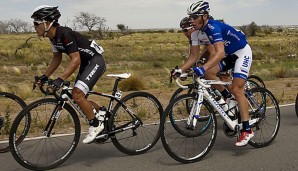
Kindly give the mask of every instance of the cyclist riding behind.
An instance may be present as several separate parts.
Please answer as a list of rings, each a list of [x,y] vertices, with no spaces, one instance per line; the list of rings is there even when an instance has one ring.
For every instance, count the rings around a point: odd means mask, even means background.
[[[95,138],[104,128],[103,121],[104,116],[95,116],[96,111],[92,106],[91,102],[86,99],[87,92],[90,91],[105,71],[106,68],[104,59],[102,55],[103,50],[101,46],[97,45],[95,41],[90,41],[82,36],[81,34],[67,27],[63,27],[59,25],[58,20],[61,15],[58,7],[43,5],[35,9],[31,17],[35,21],[33,21],[36,32],[38,36],[48,37],[51,43],[53,55],[52,61],[47,69],[42,76],[39,77],[38,83],[41,84],[47,81],[49,77],[59,66],[62,60],[62,53],[66,54],[72,59],[62,75],[53,81],[52,86],[53,89],[57,90],[61,88],[64,80],[71,76],[77,69],[80,66],[72,93],[72,98],[85,114],[89,121],[90,128],[88,133],[82,143],[91,143]]]
[[[196,30],[199,30],[205,33],[213,46],[214,51],[211,51],[208,61],[202,66],[193,68],[194,70],[199,77],[208,72],[208,79],[217,79],[216,73],[222,71],[226,71],[232,68],[234,69],[231,93],[233,94],[237,101],[240,112],[243,128],[241,131],[241,135],[235,146],[245,146],[254,135],[254,134],[250,127],[249,122],[248,104],[244,92],[245,83],[247,79],[252,62],[252,52],[250,47],[247,42],[245,35],[241,32],[226,24],[219,21],[208,19],[210,9],[208,1],[201,0],[193,3],[188,7],[187,13],[191,19],[192,24]],[[192,66],[198,54],[198,46],[192,46],[190,52],[189,60],[180,69],[184,71]]]

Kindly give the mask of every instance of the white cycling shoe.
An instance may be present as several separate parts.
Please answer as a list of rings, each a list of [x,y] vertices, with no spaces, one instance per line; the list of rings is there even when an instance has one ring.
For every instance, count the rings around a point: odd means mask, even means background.
[[[96,127],[91,126],[89,129],[89,133],[88,133],[83,141],[84,144],[88,144],[92,142],[93,142],[96,137],[104,128],[104,124],[100,122],[99,121],[99,125]]]

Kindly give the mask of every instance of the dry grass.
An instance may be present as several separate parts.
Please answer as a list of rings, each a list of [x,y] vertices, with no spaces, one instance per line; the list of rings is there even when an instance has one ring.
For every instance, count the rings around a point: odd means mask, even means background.
[[[97,40],[98,44],[102,45],[105,50],[104,54],[107,64],[107,70],[105,74],[117,74],[129,72],[138,78],[137,81],[130,81],[132,87],[139,79],[144,84],[137,89],[146,89],[146,91],[157,90],[164,93],[171,94],[177,87],[173,84],[169,84],[169,70],[177,65],[181,66],[185,59],[184,55],[188,53],[188,42],[182,33],[137,33],[108,40]],[[15,94],[21,94],[23,88],[26,93],[31,88],[33,81],[34,75],[40,75],[44,72],[51,60],[51,51],[48,39],[43,39],[33,38],[29,40],[30,46],[29,45],[15,53],[16,48],[20,47],[27,39],[36,34],[14,35],[5,35],[1,34],[0,37],[0,63],[2,66],[0,69],[0,77],[1,81],[0,90],[17,92]],[[297,87],[295,81],[297,80],[298,72],[297,58],[288,58],[288,54],[298,54],[298,32],[288,33],[289,34],[279,33],[274,33],[264,37],[250,37],[248,40],[253,50],[253,57],[254,61],[251,69],[251,73],[255,74],[267,81],[276,81],[289,78],[291,83],[283,82],[286,88],[290,88]],[[104,75],[98,82],[93,90],[109,93],[112,89],[114,79],[109,78]],[[62,75],[64,68],[68,66],[69,58],[64,56],[61,67],[53,74],[51,78],[55,78]],[[24,93],[22,96],[28,99],[35,96]],[[69,78],[70,82],[75,80],[76,74],[74,74]],[[20,84],[20,86],[11,86],[16,84]],[[284,96],[288,96],[286,90]],[[167,96],[160,96],[163,98]],[[130,89],[122,88],[126,90]]]

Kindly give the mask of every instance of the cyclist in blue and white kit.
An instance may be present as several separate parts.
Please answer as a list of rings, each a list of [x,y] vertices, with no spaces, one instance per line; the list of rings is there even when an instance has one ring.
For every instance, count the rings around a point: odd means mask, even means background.
[[[192,24],[196,30],[203,31],[207,36],[213,46],[214,50],[210,55],[208,61],[202,66],[194,68],[194,70],[198,76],[203,76],[208,70],[208,75],[209,79],[219,79],[215,74],[221,71],[226,71],[233,68],[233,79],[231,92],[236,99],[240,112],[243,125],[243,130],[241,131],[241,135],[235,146],[245,146],[248,142],[254,135],[254,134],[250,127],[249,123],[249,119],[248,104],[244,92],[245,83],[247,79],[251,65],[252,61],[252,52],[250,47],[247,42],[245,35],[243,33],[228,25],[219,21],[209,19],[209,12],[210,10],[209,3],[203,0],[201,0],[193,3],[188,7],[187,13],[191,19]],[[191,47],[190,58],[196,58],[198,54],[198,51],[196,47]],[[185,64],[181,69],[184,71],[192,66],[191,61]]]
[[[182,30],[184,34],[188,39],[189,40],[190,50],[192,46],[197,47],[203,46],[199,60],[196,58],[189,59],[185,62],[194,64],[196,62],[197,66],[199,66],[207,60],[210,52],[209,51],[213,52],[214,50],[213,46],[210,42],[206,34],[206,33],[203,32],[199,30],[195,30],[192,24],[191,23],[191,19],[188,17],[184,17],[180,22],[180,27]],[[234,101],[235,100],[230,100],[232,97],[229,91],[223,86],[218,86],[214,85],[213,87],[218,89],[221,93],[225,100],[226,98],[230,103]],[[219,74],[220,80],[226,81],[230,81],[230,75],[225,72]],[[176,68],[172,76],[175,78],[177,73],[178,75],[182,73],[182,69]],[[232,112],[228,112],[228,115],[234,115],[234,112],[230,111]],[[208,73],[206,73],[206,77],[208,80]],[[210,16],[209,16],[210,19],[214,17]]]

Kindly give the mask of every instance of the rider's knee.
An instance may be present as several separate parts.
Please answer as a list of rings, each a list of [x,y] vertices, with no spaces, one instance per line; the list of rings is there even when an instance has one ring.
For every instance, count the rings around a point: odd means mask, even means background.
[[[81,100],[85,98],[85,96],[84,92],[79,89],[75,87],[72,91],[72,97],[73,99],[76,103],[80,103]]]

